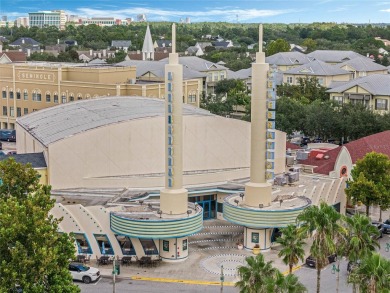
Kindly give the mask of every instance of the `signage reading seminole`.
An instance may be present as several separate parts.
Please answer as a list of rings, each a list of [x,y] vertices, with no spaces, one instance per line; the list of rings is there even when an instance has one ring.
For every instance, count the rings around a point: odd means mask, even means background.
[[[49,81],[54,82],[55,77],[53,73],[40,73],[28,72],[20,71],[18,74],[19,79],[22,80],[36,80]]]

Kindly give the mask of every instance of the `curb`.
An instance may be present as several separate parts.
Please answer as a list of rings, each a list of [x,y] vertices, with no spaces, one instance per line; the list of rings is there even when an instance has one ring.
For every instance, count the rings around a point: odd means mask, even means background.
[[[303,265],[302,263],[301,265],[299,265],[295,267],[292,268],[292,272],[294,272],[300,269]],[[288,275],[289,274],[289,270],[286,271],[281,274],[285,275]]]
[[[192,280],[171,279],[167,278],[155,278],[149,277],[131,276],[127,276],[129,277],[117,275],[115,279],[128,280],[148,281],[152,282],[171,283],[191,284],[194,285],[209,285],[220,286],[222,282],[214,281]],[[235,286],[235,282],[223,282],[224,287],[225,286],[229,286],[233,287]],[[112,275],[101,275],[101,279],[102,278],[112,279]]]

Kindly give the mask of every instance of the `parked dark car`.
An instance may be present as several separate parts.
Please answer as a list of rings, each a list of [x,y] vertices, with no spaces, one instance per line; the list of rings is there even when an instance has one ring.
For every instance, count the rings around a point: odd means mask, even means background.
[[[383,226],[382,224],[383,229],[383,233],[387,233],[386,234],[390,233],[390,219],[386,219],[388,220],[384,221]]]
[[[311,267],[316,268],[316,259],[310,255],[310,256],[306,258],[306,262],[305,262],[307,266]],[[337,261],[337,255],[335,254],[331,254],[333,255],[328,256],[328,259],[329,263],[332,263]]]
[[[4,130],[0,130],[0,140],[5,141],[12,142],[16,142],[16,131],[14,130],[6,130],[2,129]]]
[[[322,143],[323,139],[322,141],[322,138],[318,137],[314,139],[313,142],[316,143]]]
[[[308,137],[302,137],[301,140],[300,145],[303,146],[304,146],[311,142],[310,138]]]

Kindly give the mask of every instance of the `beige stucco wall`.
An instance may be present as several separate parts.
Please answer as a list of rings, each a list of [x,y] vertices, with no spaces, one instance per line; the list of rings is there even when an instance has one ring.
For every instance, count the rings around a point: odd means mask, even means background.
[[[333,178],[339,178],[340,176],[341,169],[345,166],[347,169],[348,178],[351,179],[351,177],[350,173],[353,166],[352,160],[350,155],[346,147],[342,147],[339,153],[334,166],[334,170],[333,171],[329,173],[329,176]]]
[[[164,183],[164,117],[141,119],[94,129],[53,143],[47,149],[21,128],[17,128],[17,153],[38,152],[43,151],[48,159],[48,183],[52,185],[54,189],[83,187],[88,188],[121,187],[146,188],[161,188]],[[248,122],[216,116],[184,116],[184,148],[183,169],[191,173],[184,175],[184,185],[188,186],[225,181],[249,176],[250,126]],[[275,159],[275,173],[283,172],[285,164],[285,134],[277,131],[277,144],[282,145],[276,149]]]
[[[293,85],[297,85],[298,83],[298,79],[301,78],[305,79],[306,78],[315,77],[318,79],[323,79],[323,84],[321,85],[328,88],[332,81],[349,81],[351,78],[351,74],[345,74],[329,76],[324,76],[304,74],[298,75],[300,74],[284,74],[283,77],[283,82],[287,84],[287,77],[292,77],[293,79]]]

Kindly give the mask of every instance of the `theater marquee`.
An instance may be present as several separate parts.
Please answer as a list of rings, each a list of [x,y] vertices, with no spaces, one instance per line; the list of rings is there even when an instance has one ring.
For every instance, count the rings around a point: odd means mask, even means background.
[[[41,73],[33,72],[20,71],[17,75],[20,81],[21,80],[33,80],[37,81],[37,80],[41,81],[45,81],[54,82],[55,80],[55,75],[52,73]]]

